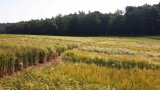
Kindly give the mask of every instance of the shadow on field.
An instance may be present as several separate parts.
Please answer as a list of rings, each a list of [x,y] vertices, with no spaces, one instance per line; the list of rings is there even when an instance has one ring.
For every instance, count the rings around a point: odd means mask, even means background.
[[[149,36],[151,37],[146,37],[148,38],[158,40],[160,40],[160,36]]]

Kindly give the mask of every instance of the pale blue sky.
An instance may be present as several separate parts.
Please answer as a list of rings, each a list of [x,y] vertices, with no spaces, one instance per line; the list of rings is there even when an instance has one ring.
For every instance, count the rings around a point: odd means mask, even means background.
[[[88,12],[88,10],[93,11],[99,11],[104,13],[113,12],[117,9],[124,10],[126,6],[130,5],[135,6],[143,5],[143,4],[147,3],[152,5],[153,4],[158,4],[160,1],[158,0],[0,0],[0,23],[7,22],[18,22],[23,20],[24,21],[32,19],[51,18],[51,17],[61,13],[62,15],[76,12],[80,10],[82,10],[86,12]]]

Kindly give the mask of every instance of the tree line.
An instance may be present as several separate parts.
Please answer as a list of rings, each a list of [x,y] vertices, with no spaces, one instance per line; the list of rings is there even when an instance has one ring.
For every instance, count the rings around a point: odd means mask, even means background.
[[[33,20],[20,22],[11,24],[6,26],[4,32],[0,32],[2,33],[13,34],[25,34],[44,35],[65,35],[84,36],[103,36],[107,35],[112,36],[112,35],[119,36],[134,36],[153,35],[160,35],[160,4],[150,5],[144,4],[146,5],[136,7],[132,6],[127,6],[124,13],[120,10],[118,10],[114,13],[105,13],[105,14],[98,11],[86,13],[82,11],[80,11],[77,13],[61,16],[63,15],[57,15],[57,16],[50,19]]]

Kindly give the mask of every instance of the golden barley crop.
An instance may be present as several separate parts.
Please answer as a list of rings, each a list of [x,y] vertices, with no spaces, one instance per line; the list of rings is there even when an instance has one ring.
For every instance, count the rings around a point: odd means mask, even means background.
[[[83,37],[51,36],[17,35],[0,35],[0,90],[160,90],[160,42],[158,39],[154,39],[146,37]],[[43,66],[37,66],[41,64]]]

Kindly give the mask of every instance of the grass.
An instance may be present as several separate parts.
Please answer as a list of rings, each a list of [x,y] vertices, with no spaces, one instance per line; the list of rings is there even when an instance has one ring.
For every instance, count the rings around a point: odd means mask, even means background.
[[[159,88],[160,80],[160,75],[159,70],[149,70],[151,69],[146,70],[142,70],[138,68],[130,69],[131,70],[123,69],[116,69],[105,67],[98,66],[95,64],[90,64],[90,65],[83,63],[78,63],[63,62],[54,64],[42,69],[37,69],[27,70],[19,73],[14,77],[7,77],[1,80],[0,82],[2,86],[0,86],[4,89],[12,89],[27,90],[31,89],[32,90],[42,90],[40,89],[47,90],[70,90],[98,90],[107,90],[108,88],[112,90],[112,89],[121,90],[158,90],[160,87]]]
[[[130,58],[120,58],[120,56],[110,55],[95,53],[85,52],[83,51],[73,50],[71,51],[65,52],[63,56],[64,60],[71,61],[75,63],[76,62],[78,62],[90,64],[94,63],[94,64],[102,66],[107,66],[109,67],[121,69],[122,68],[126,69],[130,69],[136,67],[140,69],[160,69],[160,65],[149,62],[146,60],[141,60],[143,59],[139,60],[137,57],[136,59]]]
[[[159,40],[142,37],[87,37],[75,37],[53,36],[49,36],[17,35],[0,35],[0,73],[1,77],[4,76],[0,80],[0,90],[63,90],[159,90],[160,88],[160,42]],[[33,67],[41,63],[45,63],[49,61],[53,64],[40,67]],[[51,62],[58,56],[60,57],[57,61]]]
[[[29,37],[23,36],[5,35],[1,35],[0,40],[1,40],[0,45],[0,66],[0,76],[3,76],[7,74],[11,74],[15,71],[19,71],[23,69],[23,68],[27,68],[29,66],[35,65],[39,63],[43,63],[52,59],[59,55],[63,52],[68,49],[71,49],[77,47],[78,43],[73,42],[69,41],[67,42],[64,40],[60,40],[53,37],[53,40],[50,38],[43,37],[43,35],[40,39],[40,36],[27,36]]]

